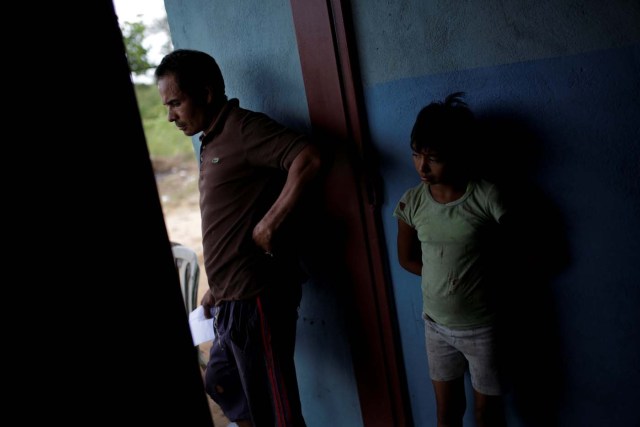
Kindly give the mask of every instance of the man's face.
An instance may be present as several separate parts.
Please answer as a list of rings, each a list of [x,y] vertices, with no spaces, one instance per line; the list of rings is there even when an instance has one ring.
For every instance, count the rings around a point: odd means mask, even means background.
[[[175,123],[178,128],[188,136],[192,136],[206,129],[209,124],[207,119],[206,110],[204,105],[200,105],[191,97],[179,89],[173,73],[159,78],[157,84],[160,96],[163,103],[168,109],[168,120]]]

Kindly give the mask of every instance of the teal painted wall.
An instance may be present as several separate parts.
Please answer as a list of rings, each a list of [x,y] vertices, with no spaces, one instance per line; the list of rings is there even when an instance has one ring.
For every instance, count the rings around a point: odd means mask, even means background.
[[[435,413],[425,354],[418,279],[399,268],[395,253],[395,222],[390,213],[404,189],[416,182],[407,142],[414,118],[422,105],[461,89],[486,127],[487,164],[498,178],[509,181],[526,196],[534,235],[530,247],[548,255],[550,263],[565,255],[554,270],[546,263],[531,277],[516,277],[506,293],[509,346],[507,364],[513,384],[507,407],[510,426],[574,426],[637,425],[640,373],[636,360],[640,341],[636,312],[639,301],[640,263],[640,5],[636,0],[475,2],[356,0],[351,1],[368,121],[374,148],[378,151],[384,184],[382,215],[414,422],[416,426],[434,425]],[[302,131],[310,128],[289,2],[280,0],[234,2],[165,0],[174,46],[206,50],[219,60],[231,96],[239,98],[244,107],[260,110]],[[332,284],[312,282],[305,288],[296,356],[305,413],[310,426],[362,426],[345,329],[338,292]]]
[[[367,87],[398,79],[527,61],[569,55],[596,50],[615,48],[637,42],[640,37],[640,4],[633,0],[617,0],[610,2],[594,0],[568,1],[541,0],[537,1],[520,0],[508,2],[497,0],[469,1],[452,3],[445,0],[426,1],[412,0],[352,0],[352,5],[362,66],[362,77]]]
[[[216,0],[211,1],[197,0],[187,2],[183,0],[164,0],[174,48],[191,48],[205,51],[215,57],[224,75],[228,97],[237,97],[244,108],[268,112],[274,118],[300,129],[307,129],[309,121],[305,94],[289,2],[285,0],[277,0],[232,2]]]
[[[467,91],[467,99],[485,125],[489,139],[478,142],[494,157],[486,162],[498,179],[506,180],[521,193],[535,198],[528,200],[532,230],[539,236],[529,244],[550,257],[533,278],[515,274],[505,295],[506,365],[512,385],[507,408],[510,426],[572,426],[637,425],[640,419],[635,408],[640,394],[636,386],[640,381],[637,359],[640,340],[637,324],[640,270],[640,2],[556,1],[473,2],[356,0],[352,2],[367,113],[373,144],[379,155],[384,187],[382,214],[415,426],[435,425],[434,397],[427,370],[419,279],[399,268],[396,253],[396,222],[391,212],[405,188],[418,184],[409,153],[409,135],[419,108],[454,91]],[[559,261],[556,269],[551,271],[550,261]],[[465,421],[473,426],[469,409]]]

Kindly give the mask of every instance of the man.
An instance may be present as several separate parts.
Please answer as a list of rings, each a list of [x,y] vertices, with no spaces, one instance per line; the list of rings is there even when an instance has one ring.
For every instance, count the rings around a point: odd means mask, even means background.
[[[223,77],[215,59],[203,52],[180,49],[165,56],[154,73],[163,104],[168,107],[168,120],[189,136],[201,133],[199,185],[205,269],[210,287],[202,301],[207,317],[213,316],[216,333],[205,375],[205,389],[229,419],[241,426],[304,426],[293,358],[298,312],[303,276],[290,241],[295,209],[305,188],[317,174],[321,164],[319,152],[305,136],[284,127],[263,114],[241,108],[237,99],[227,99]]]

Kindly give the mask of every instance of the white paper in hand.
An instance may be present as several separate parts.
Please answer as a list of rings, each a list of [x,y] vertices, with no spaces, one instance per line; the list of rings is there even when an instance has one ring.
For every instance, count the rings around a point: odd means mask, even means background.
[[[193,341],[195,346],[208,341],[212,341],[215,337],[215,333],[213,325],[213,318],[209,319],[205,319],[204,309],[202,305],[200,305],[189,314],[189,322]]]

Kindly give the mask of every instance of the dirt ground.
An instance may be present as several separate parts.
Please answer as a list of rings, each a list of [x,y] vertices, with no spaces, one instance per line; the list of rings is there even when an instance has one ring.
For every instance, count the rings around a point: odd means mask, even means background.
[[[162,160],[154,159],[153,163],[158,191],[160,196],[168,234],[170,240],[194,249],[198,256],[200,268],[200,275],[198,295],[199,302],[207,288],[206,275],[203,270],[203,253],[201,239],[201,220],[199,208],[199,197],[197,185],[198,175],[198,167],[195,157],[190,156],[187,158]],[[222,427],[233,426],[223,414],[218,406],[207,396],[213,420],[215,427]],[[208,360],[208,354],[211,343],[202,343],[200,349],[203,360]]]

